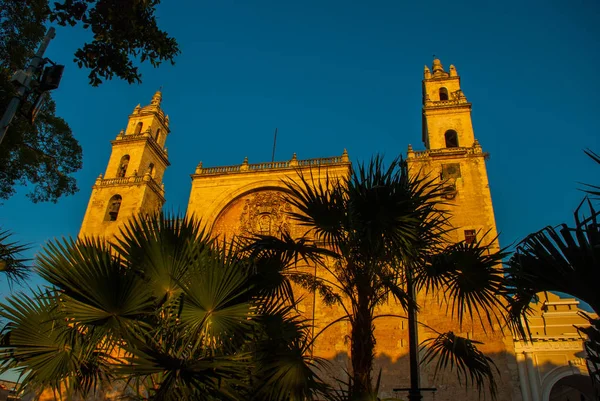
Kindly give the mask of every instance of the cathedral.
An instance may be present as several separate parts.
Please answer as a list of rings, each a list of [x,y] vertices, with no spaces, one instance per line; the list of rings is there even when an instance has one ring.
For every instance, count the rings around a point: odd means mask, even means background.
[[[584,323],[578,315],[578,301],[546,293],[533,308],[535,312],[531,319],[533,341],[524,342],[501,330],[485,332],[476,325],[465,324],[459,329],[437,299],[419,294],[420,341],[434,335],[426,326],[434,327],[441,332],[453,330],[462,336],[482,341],[481,350],[493,359],[499,370],[497,377],[500,401],[541,401],[592,400],[586,386],[589,380],[583,358],[583,343],[572,324]],[[406,157],[409,166],[450,183],[445,196],[451,205],[452,240],[471,242],[484,233],[495,239],[497,232],[486,167],[487,154],[476,138],[471,119],[471,104],[461,89],[460,75],[452,64],[446,71],[438,58],[431,67],[425,66],[422,83],[422,151],[408,145]],[[295,155],[288,161],[249,163],[246,158],[240,165],[222,166],[204,166],[200,162],[193,173],[187,214],[201,219],[214,233],[228,236],[251,233],[274,234],[287,229],[292,235],[300,233],[287,216],[292,207],[285,202],[283,179],[297,177],[298,172],[312,173],[316,180],[347,176],[352,165],[345,150],[340,155],[302,160]],[[122,224],[136,214],[160,211],[165,202],[163,176],[169,162],[165,144],[170,133],[168,117],[161,108],[162,93],[156,92],[148,106],[135,106],[126,126],[111,143],[112,151],[105,171],[95,181],[79,235],[96,235],[106,237],[117,235]],[[406,399],[406,391],[400,390],[409,386],[408,343],[408,327],[404,319],[385,317],[376,320],[375,375],[381,370],[380,398],[385,399]],[[349,323],[342,322],[328,328],[316,341],[314,355],[331,360],[338,378],[349,368]],[[433,368],[421,366],[421,386],[430,390],[424,393],[424,400],[478,400],[477,390],[461,388],[453,372],[433,375]],[[319,330],[341,316],[341,310],[325,305],[317,296],[305,296],[299,309]],[[382,315],[392,314],[396,305],[382,305],[376,313]]]

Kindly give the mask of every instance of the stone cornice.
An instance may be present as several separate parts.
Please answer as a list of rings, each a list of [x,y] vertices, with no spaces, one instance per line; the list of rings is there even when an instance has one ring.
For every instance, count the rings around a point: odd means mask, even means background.
[[[138,113],[134,111],[133,113],[129,115],[129,119],[142,116],[155,116],[159,121],[163,127],[169,133],[171,132],[169,127],[169,123],[162,109],[155,107],[149,105],[139,109]]]
[[[583,344],[584,340],[580,337],[575,335],[569,336],[539,337],[534,337],[529,342],[518,338],[513,339],[514,342],[515,352],[528,352],[551,351],[559,351],[570,350],[581,351],[583,348]]]
[[[147,133],[141,134],[119,135],[116,139],[111,141],[111,144],[114,146],[130,144],[138,142],[146,141],[161,161],[164,163],[165,167],[170,165],[167,154],[165,149],[161,149],[157,142]]]
[[[445,76],[437,76],[437,77],[432,75],[432,77],[423,79],[423,84],[424,82],[437,81],[441,81],[456,80],[460,80],[460,76],[450,76],[447,72]]]

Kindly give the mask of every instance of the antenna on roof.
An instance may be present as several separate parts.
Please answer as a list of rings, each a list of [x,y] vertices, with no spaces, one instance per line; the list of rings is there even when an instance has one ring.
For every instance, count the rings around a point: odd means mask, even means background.
[[[273,149],[272,154],[272,162],[274,162],[276,146],[277,134],[278,130],[279,129],[275,128],[274,137]]]

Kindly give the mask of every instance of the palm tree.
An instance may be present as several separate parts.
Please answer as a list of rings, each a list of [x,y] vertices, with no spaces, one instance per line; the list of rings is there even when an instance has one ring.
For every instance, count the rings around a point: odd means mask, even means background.
[[[23,386],[37,392],[46,389],[71,396],[116,391],[133,399],[159,400],[237,400],[241,399],[300,400],[325,390],[325,386],[311,368],[316,362],[305,358],[304,351],[310,342],[306,326],[298,317],[286,292],[288,285],[277,264],[266,258],[250,259],[234,247],[212,239],[197,220],[159,215],[146,218],[135,218],[125,226],[119,239],[110,244],[97,238],[59,241],[48,244],[37,260],[38,272],[50,285],[31,296],[16,293],[1,306],[0,315],[9,322],[3,327],[0,353],[1,369],[18,369],[24,374]],[[271,280],[256,280],[258,274]]]
[[[474,318],[475,308],[483,310],[489,321],[499,317],[502,306],[498,294],[503,294],[502,275],[498,266],[505,252],[488,252],[489,248],[480,243],[448,246],[446,235],[450,229],[447,214],[440,208],[444,185],[433,179],[409,173],[406,163],[396,158],[386,169],[381,158],[376,156],[366,165],[361,165],[348,177],[316,180],[311,176],[300,175],[298,180],[285,183],[290,193],[288,200],[297,211],[290,213],[297,224],[307,229],[306,237],[299,239],[303,244],[324,244],[320,250],[312,250],[313,255],[324,256],[320,264],[332,279],[317,277],[307,272],[298,271],[290,277],[309,290],[319,292],[327,302],[336,303],[344,310],[344,315],[336,321],[349,320],[351,327],[351,373],[347,398],[360,401],[376,399],[372,377],[374,355],[374,325],[376,307],[390,299],[396,300],[409,315],[409,324],[416,335],[416,310],[415,291],[446,291],[453,299],[452,309],[461,321],[464,315]],[[480,354],[471,340],[461,340],[469,345],[467,353],[457,356],[451,352],[456,336],[440,333],[440,343],[432,348],[429,357],[454,355],[460,367],[468,366],[467,380],[471,379],[480,389],[485,379],[489,380],[494,391],[491,361]],[[261,237],[251,247],[256,252],[287,248],[293,254],[299,243],[287,238]],[[411,360],[417,362],[416,338],[412,335]],[[418,397],[418,371],[414,375],[412,397]],[[464,365],[460,358],[474,358],[477,362]],[[467,279],[476,281],[476,286],[464,286]],[[302,250],[309,253],[304,245]]]

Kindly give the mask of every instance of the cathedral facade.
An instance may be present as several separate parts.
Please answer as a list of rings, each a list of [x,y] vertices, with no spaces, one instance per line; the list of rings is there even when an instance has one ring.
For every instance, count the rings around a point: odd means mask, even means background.
[[[451,205],[452,240],[471,242],[485,234],[498,249],[496,224],[486,168],[487,154],[476,139],[471,120],[471,104],[461,89],[460,78],[454,65],[445,70],[437,58],[431,68],[425,66],[423,80],[423,150],[415,150],[409,144],[406,158],[410,168],[438,177],[450,184],[445,196]],[[292,207],[285,202],[283,180],[296,178],[298,173],[311,174],[316,180],[349,175],[352,167],[346,150],[337,156],[303,160],[294,155],[290,160],[250,164],[246,158],[240,165],[207,167],[199,163],[193,174],[187,214],[199,218],[216,234],[228,236],[257,233],[275,235],[284,230],[296,235],[302,234],[287,216]],[[125,127],[112,142],[112,151],[105,173],[96,179],[79,235],[97,235],[107,237],[117,235],[122,224],[136,214],[160,211],[165,201],[163,175],[169,164],[165,143],[170,132],[169,118],[161,108],[162,93],[157,92],[148,106],[136,106]],[[563,401],[553,389],[566,376],[587,374],[581,363],[582,344],[572,326],[577,307],[576,300],[570,300],[569,314],[554,314],[557,319],[552,335],[563,347],[542,347],[545,351],[536,351],[534,342],[523,343],[498,330],[484,330],[467,322],[460,329],[445,312],[446,306],[437,299],[420,294],[419,340],[434,336],[427,326],[442,332],[453,330],[462,336],[482,341],[481,350],[492,357],[498,368],[498,401]],[[384,317],[375,321],[376,353],[375,373],[382,371],[380,397],[406,397],[396,389],[409,387],[408,328],[405,320],[391,317]],[[349,323],[334,324],[324,332],[315,343],[314,355],[333,361],[334,375],[341,377],[349,367]],[[464,391],[451,372],[434,377],[432,368],[422,367],[421,387],[438,389],[424,394],[424,400],[478,400],[477,390]],[[299,310],[312,321],[317,331],[341,316],[343,311],[326,305],[316,296],[305,296]],[[553,299],[538,307],[541,327],[545,327],[549,311],[543,305],[559,301]],[[398,304],[382,305],[376,314],[389,315],[399,312]],[[540,338],[547,336],[547,330],[541,329]],[[315,274],[323,274],[315,266]]]

